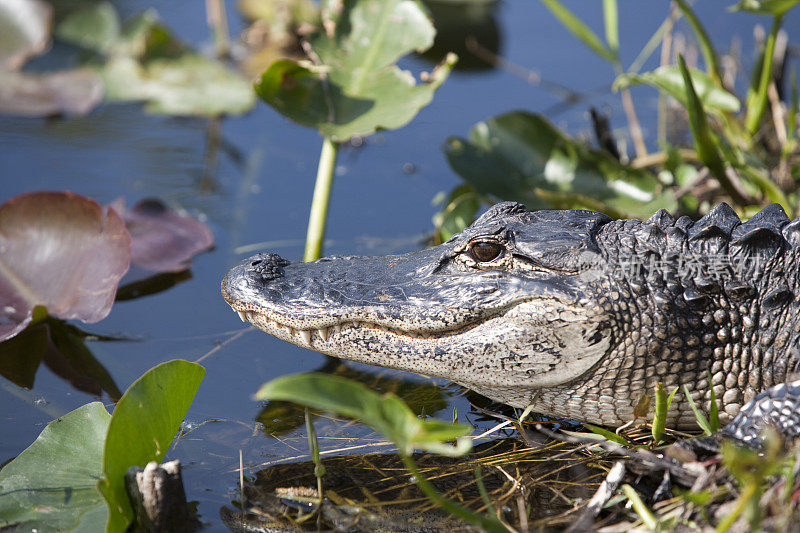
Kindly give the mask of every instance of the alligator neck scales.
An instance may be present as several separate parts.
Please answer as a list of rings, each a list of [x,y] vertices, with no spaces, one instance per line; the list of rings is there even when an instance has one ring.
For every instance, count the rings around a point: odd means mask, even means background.
[[[725,421],[759,392],[788,379],[800,369],[800,314],[798,310],[800,219],[791,222],[778,205],[769,206],[744,223],[723,203],[696,222],[660,211],[648,220],[613,220],[601,214],[584,210],[530,212],[518,203],[501,203],[491,208],[471,226],[442,245],[411,254],[383,257],[332,257],[309,263],[291,263],[272,253],[259,254],[235,266],[223,280],[222,292],[229,305],[254,326],[292,343],[338,357],[450,379],[498,401],[552,415],[612,425],[632,420],[634,404],[660,382],[669,388],[686,385],[696,403],[707,407],[709,375]],[[686,398],[676,395],[667,421],[675,427],[692,427],[695,419]]]

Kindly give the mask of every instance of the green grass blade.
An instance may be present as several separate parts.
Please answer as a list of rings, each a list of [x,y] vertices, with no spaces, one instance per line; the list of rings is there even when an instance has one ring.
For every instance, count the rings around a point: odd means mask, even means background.
[[[602,42],[598,36],[582,21],[578,18],[558,0],[541,0],[550,11],[562,24],[565,28],[602,58],[612,63],[618,62],[618,56]]]
[[[787,126],[787,139],[790,143],[794,139],[797,133],[798,103],[798,95],[797,72],[794,64],[791,71],[791,86],[792,90],[791,103]]]
[[[603,6],[606,42],[611,52],[617,57],[619,57],[619,42],[618,19],[618,9],[617,0],[603,0]]]
[[[700,412],[693,400],[687,386],[684,384],[684,393],[695,416],[698,424],[703,430],[705,434],[710,436],[713,432],[709,423],[705,416]]]
[[[666,32],[670,28],[673,23],[669,16],[664,20],[645,45],[631,64],[631,65],[627,72],[630,73],[638,73],[644,64],[658,47],[661,43]]]
[[[757,89],[748,95],[747,102],[747,113],[745,121],[745,127],[751,136],[757,133],[764,113],[766,109],[768,98],[768,87],[772,77],[773,60],[776,38],[782,22],[782,16],[774,16],[772,28],[766,42]]]
[[[709,36],[704,27],[691,8],[685,0],[676,0],[677,5],[692,27],[697,37],[705,60],[707,73],[719,84],[721,81],[721,74],[716,52]]]
[[[629,441],[622,436],[603,428],[589,424],[584,424],[582,425],[594,433],[603,437],[610,441],[614,442],[621,445],[626,446],[630,444]]]
[[[626,484],[622,486],[622,491],[631,503],[634,510],[647,528],[652,531],[657,531],[659,527],[659,523],[657,519],[650,509],[644,504],[639,495],[630,485]]]
[[[729,180],[725,172],[725,166],[717,146],[717,141],[713,135],[707,121],[706,114],[702,103],[695,90],[692,79],[683,57],[679,54],[678,59],[686,91],[686,97],[690,126],[695,142],[695,148],[701,160],[735,202],[743,205],[744,199]]]

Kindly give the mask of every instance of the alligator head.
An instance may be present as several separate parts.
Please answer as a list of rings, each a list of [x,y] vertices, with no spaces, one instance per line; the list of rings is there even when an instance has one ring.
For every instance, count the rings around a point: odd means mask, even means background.
[[[530,212],[518,203],[501,203],[491,208],[472,225],[440,246],[409,254],[384,257],[331,257],[308,263],[291,263],[272,253],[259,254],[236,265],[221,282],[224,298],[242,319],[283,340],[330,355],[370,364],[447,378],[501,402],[518,407],[533,405],[537,411],[604,424],[620,424],[633,418],[633,406],[659,382],[667,386],[687,386],[696,402],[703,404],[710,398],[708,375],[722,404],[722,419],[736,414],[745,401],[800,367],[800,329],[795,329],[794,292],[798,282],[794,277],[800,222],[790,223],[779,206],[771,206],[744,223],[723,203],[695,224],[685,216],[677,221],[663,210],[647,221],[613,220],[602,214],[582,210]],[[681,428],[696,423],[686,398],[676,397],[667,421]],[[734,271],[714,268],[716,259],[734,257]]]
[[[531,402],[531,388],[549,387],[571,381],[588,370],[609,350],[613,337],[613,322],[586,291],[585,276],[600,257],[592,234],[610,218],[590,211],[553,211],[529,212],[520,204],[506,203],[493,207],[467,229],[440,246],[404,255],[381,257],[332,257],[309,263],[290,263],[274,254],[259,254],[236,265],[221,283],[225,300],[245,319],[266,332],[297,345],[347,359],[446,378],[513,405],[526,406]]]

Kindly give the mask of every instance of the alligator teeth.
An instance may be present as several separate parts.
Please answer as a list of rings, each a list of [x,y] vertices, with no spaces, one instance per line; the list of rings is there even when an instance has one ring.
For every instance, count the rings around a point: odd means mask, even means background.
[[[332,326],[328,329],[334,330],[332,331],[336,334],[339,334],[341,331],[341,325],[337,325],[339,324]]]
[[[245,317],[247,321],[251,321],[254,318],[255,314],[256,313],[250,312],[245,312]]]
[[[246,313],[242,311],[237,311],[238,315],[242,322],[246,322],[247,318],[247,314]]]
[[[299,334],[306,344],[310,344],[311,342],[311,330],[299,330]]]
[[[319,335],[323,341],[327,342],[329,336],[329,332],[328,328],[320,328],[318,331]]]

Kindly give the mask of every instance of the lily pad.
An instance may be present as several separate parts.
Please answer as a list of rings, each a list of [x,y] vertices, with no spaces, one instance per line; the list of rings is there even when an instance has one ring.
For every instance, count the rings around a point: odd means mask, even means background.
[[[99,2],[70,13],[58,26],[55,33],[59,39],[85,48],[103,53],[109,51],[120,38],[120,20],[116,10],[110,2]]]
[[[618,90],[625,87],[645,83],[663,91],[687,107],[686,90],[679,66],[672,65],[660,67],[651,72],[640,74],[634,74],[628,73],[620,75],[614,82],[613,89]],[[693,86],[705,109],[714,112],[726,112],[737,113],[742,105],[737,97],[721,87],[705,73],[696,69],[689,69]]]
[[[103,99],[103,84],[101,78],[93,70],[86,68],[46,73],[4,72],[0,76],[0,113],[25,116],[47,116],[63,114],[74,115],[85,115],[97,106]]]
[[[133,512],[124,485],[124,474],[130,466],[144,466],[151,461],[161,462],[174,438],[194,397],[205,372],[204,368],[198,364],[180,360],[173,360],[154,367],[137,380],[125,393],[117,405],[108,427],[102,461],[103,478],[97,485],[109,505],[108,532],[124,531],[133,519]]]
[[[31,531],[68,531],[80,526],[87,531],[102,531],[105,527],[107,514],[105,502],[97,489],[97,480],[102,476],[102,456],[106,433],[111,417],[101,402],[93,402],[77,409],[49,423],[33,444],[0,470],[0,529],[12,528]]]
[[[46,2],[39,0],[0,0],[0,70],[15,70],[20,68],[28,58],[40,54],[50,45],[50,29],[53,13],[52,7]]]
[[[188,53],[178,58],[160,58],[142,63],[135,58],[127,56],[112,56],[100,71],[106,86],[106,99],[110,101],[146,101],[145,111],[158,114],[193,116],[214,116],[222,114],[241,114],[251,109],[255,102],[255,96],[249,82],[241,75],[229,69],[218,61],[196,54]]]
[[[287,117],[301,124],[317,128],[325,136],[342,143],[354,135],[367,135],[379,129],[394,129],[405,125],[431,100],[435,91],[447,77],[457,58],[451,54],[419,85],[410,72],[401,70],[394,64],[399,58],[413,51],[424,51],[432,45],[435,31],[423,8],[415,0],[363,0],[340,3],[329,1],[323,4],[323,25],[327,30],[310,42],[320,64],[313,64],[307,61],[281,60],[270,66],[255,87],[259,96]]]
[[[411,454],[415,448],[451,456],[463,455],[471,449],[471,440],[461,438],[471,432],[472,427],[466,424],[450,423],[434,419],[420,419],[402,400],[392,393],[380,395],[370,390],[363,384],[337,376],[318,373],[305,373],[281,377],[264,384],[254,396],[260,400],[283,400],[322,410],[330,411],[359,420],[385,436],[394,443],[402,454]],[[456,446],[446,443],[457,439]]]
[[[130,209],[125,209],[123,201],[118,201],[113,204],[114,209],[120,213],[131,236],[131,264],[157,272],[178,272],[189,268],[193,256],[212,247],[214,243],[213,235],[210,229],[203,223],[184,212],[173,210],[157,199],[149,198],[140,201]]]
[[[451,167],[481,195],[496,199],[520,201],[532,209],[564,208],[589,208],[615,216],[647,217],[659,208],[674,209],[677,204],[669,191],[662,191],[655,176],[644,171],[630,168],[622,164],[605,152],[592,149],[562,133],[541,115],[518,111],[492,118],[473,127],[469,139],[453,138],[448,140],[445,149]]]
[[[87,322],[96,322],[107,316],[113,303],[118,282],[128,269],[130,262],[130,236],[121,218],[111,209],[105,209],[92,200],[72,193],[60,192],[42,192],[21,195],[10,200],[0,206],[0,326],[0,340],[4,340],[20,332],[31,320],[34,307],[40,305],[46,308],[49,314],[64,319],[77,319]]]

